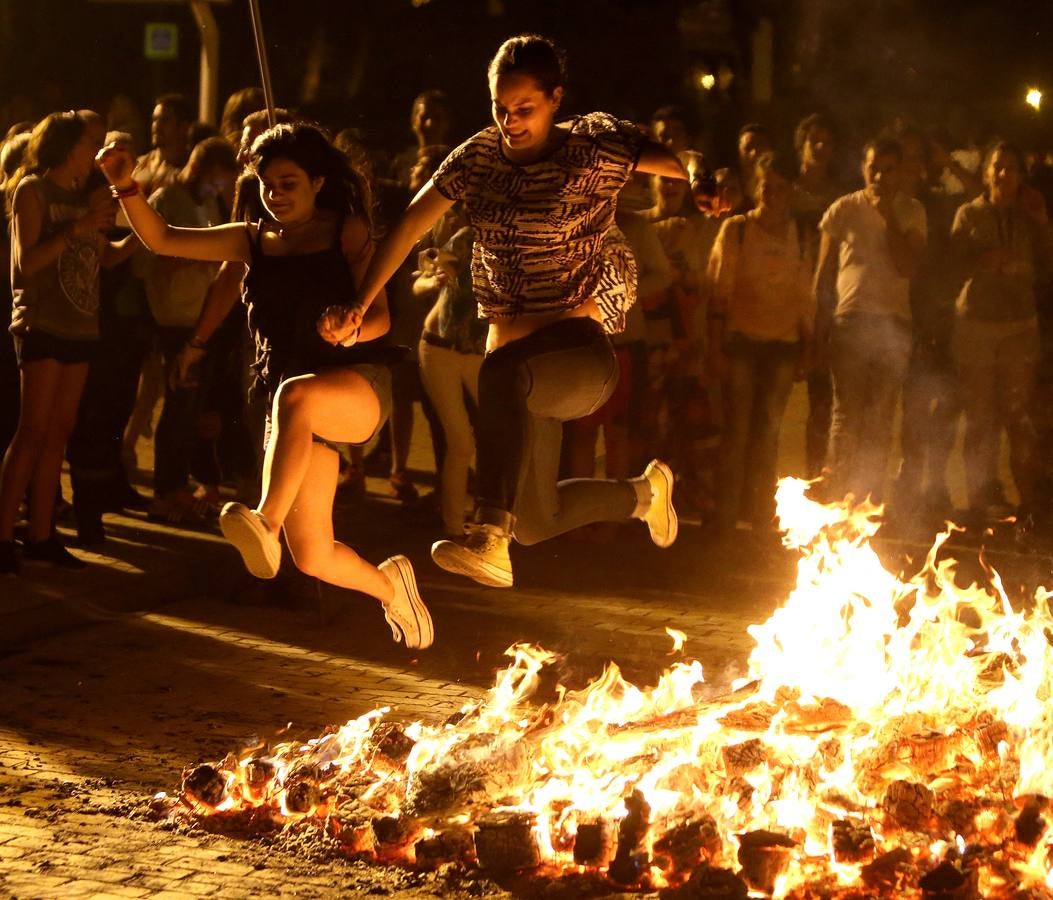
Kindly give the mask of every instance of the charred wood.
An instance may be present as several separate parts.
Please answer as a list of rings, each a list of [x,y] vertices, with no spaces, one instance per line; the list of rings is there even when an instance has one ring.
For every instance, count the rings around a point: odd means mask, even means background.
[[[883,802],[886,813],[893,823],[901,827],[912,830],[921,830],[931,817],[935,798],[933,792],[923,785],[902,780],[892,782],[888,787]]]
[[[573,852],[575,864],[592,867],[602,867],[608,864],[614,856],[616,843],[616,833],[612,822],[602,819],[578,823]]]
[[[742,876],[749,887],[770,894],[774,891],[777,878],[785,871],[790,861],[792,850],[797,843],[787,836],[779,833],[761,830],[744,834],[739,837],[738,861],[742,869]]]
[[[209,764],[200,764],[184,771],[182,782],[182,793],[196,801],[207,806],[214,808],[222,802],[226,794],[226,777],[218,770]]]
[[[617,851],[609,869],[609,876],[616,882],[625,885],[636,884],[647,870],[649,863],[648,855],[640,848],[649,827],[651,808],[641,792],[635,790],[625,801],[627,815],[619,822]]]
[[[507,872],[536,868],[540,863],[540,851],[535,830],[537,817],[529,813],[502,811],[487,814],[476,822],[477,829],[474,837],[476,857],[482,869],[497,872]]]

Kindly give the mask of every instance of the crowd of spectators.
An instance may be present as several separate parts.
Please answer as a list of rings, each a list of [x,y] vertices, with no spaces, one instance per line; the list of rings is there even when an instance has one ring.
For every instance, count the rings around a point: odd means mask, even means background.
[[[636,257],[639,299],[615,341],[620,369],[619,388],[601,410],[566,427],[563,474],[591,478],[601,458],[609,478],[624,478],[658,455],[677,473],[680,509],[718,536],[771,533],[781,427],[795,381],[807,385],[806,471],[828,499],[870,496],[887,504],[891,519],[930,522],[957,516],[977,526],[1014,513],[1021,530],[1048,527],[1053,500],[1050,473],[1038,449],[1047,421],[1049,271],[1052,235],[1046,210],[1053,183],[1047,158],[992,135],[985,152],[958,148],[946,130],[901,120],[875,124],[874,137],[855,153],[832,120],[819,112],[804,118],[790,135],[753,122],[740,128],[736,160],[709,159],[694,148],[713,144],[679,107],[658,105],[642,129],[679,155],[693,180],[636,175],[621,193],[616,222]],[[246,160],[253,141],[268,127],[261,91],[249,87],[229,97],[218,129],[197,121],[184,95],[158,96],[147,128],[133,101],[115,96],[104,112],[56,112],[9,125],[0,152],[5,194],[5,329],[0,341],[0,572],[17,572],[16,555],[74,569],[85,564],[56,537],[55,522],[67,517],[85,548],[106,541],[105,513],[129,509],[177,527],[211,529],[223,498],[257,499],[264,414],[248,387],[253,361],[239,294],[245,267],[154,256],[138,243],[92,162],[105,142],[121,142],[140,155],[134,179],[170,224],[192,228],[264,216]],[[460,534],[471,502],[473,422],[486,325],[476,317],[471,285],[472,232],[455,207],[430,232],[387,286],[392,326],[387,340],[413,350],[392,368],[391,420],[371,451],[342,447],[342,491],[360,497],[371,465],[413,516],[427,513],[447,536]],[[370,185],[376,235],[381,237],[461,138],[459,118],[442,90],[428,89],[411,105],[411,146],[381,149],[358,129],[329,123],[336,145]],[[429,428],[436,489],[429,493],[407,463],[414,425]],[[946,476],[962,422],[966,509],[954,510]],[[141,472],[143,439],[153,436],[153,472]],[[1000,474],[1002,438],[1008,442],[1011,485]],[[73,495],[63,499],[59,475],[67,460]],[[296,120],[295,111],[278,110],[278,121]]]

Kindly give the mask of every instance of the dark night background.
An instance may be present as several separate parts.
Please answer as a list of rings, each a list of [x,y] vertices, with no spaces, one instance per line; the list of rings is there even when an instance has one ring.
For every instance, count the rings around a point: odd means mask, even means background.
[[[818,108],[832,111],[857,140],[901,113],[927,124],[947,124],[956,139],[995,132],[1032,144],[1049,140],[1043,122],[1053,109],[1036,114],[1022,100],[1029,84],[1048,88],[1053,107],[1053,76],[1048,58],[1048,36],[1053,33],[1053,4],[972,0],[562,0],[428,0],[289,0],[261,0],[278,103],[310,112],[334,127],[354,124],[394,147],[409,141],[408,115],[411,98],[426,86],[446,89],[459,112],[455,133],[463,137],[486,122],[489,107],[484,75],[487,60],[503,37],[522,30],[540,31],[557,39],[570,53],[572,106],[578,110],[598,108],[641,119],[662,103],[681,102],[695,113],[698,126],[716,133],[719,147],[740,122],[759,118],[786,133],[798,115]],[[40,114],[57,108],[104,107],[115,92],[129,93],[148,117],[153,95],[177,89],[196,97],[199,43],[193,18],[186,4],[84,0],[0,0],[0,102],[22,93],[38,100]],[[229,92],[258,81],[247,0],[213,5],[221,34],[220,106]],[[766,19],[773,31],[772,101],[755,103],[751,88],[754,35]],[[144,24],[155,20],[179,24],[181,57],[175,62],[147,62],[142,54]],[[726,91],[703,92],[692,80],[700,71],[717,71],[722,65],[735,76]]]

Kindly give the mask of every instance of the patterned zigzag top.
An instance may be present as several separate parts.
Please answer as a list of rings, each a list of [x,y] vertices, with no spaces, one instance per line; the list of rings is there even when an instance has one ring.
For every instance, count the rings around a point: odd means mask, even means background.
[[[636,266],[630,249],[614,224],[617,195],[632,173],[646,138],[637,126],[598,111],[571,120],[567,139],[549,156],[524,166],[505,159],[497,126],[486,128],[452,151],[432,178],[438,191],[451,200],[462,201],[475,234],[472,262],[473,288],[482,318],[503,318],[577,308],[592,296],[599,304],[608,332],[620,331],[636,293]]]

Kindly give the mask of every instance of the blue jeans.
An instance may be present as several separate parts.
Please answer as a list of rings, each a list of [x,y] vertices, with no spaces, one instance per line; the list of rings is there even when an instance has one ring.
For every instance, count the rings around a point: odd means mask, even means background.
[[[895,412],[910,359],[912,340],[910,323],[891,316],[855,315],[835,319],[831,348],[834,397],[829,454],[833,488],[838,497],[850,492],[859,500],[869,495],[881,500],[885,485]]]
[[[598,323],[585,317],[556,322],[487,354],[480,369],[477,427],[477,468],[479,495],[475,521],[497,525],[513,532],[517,542],[530,545],[592,522],[629,520],[636,505],[636,491],[629,482],[593,479],[558,480],[564,422],[575,420],[595,412],[610,398],[620,375],[615,351]]]

